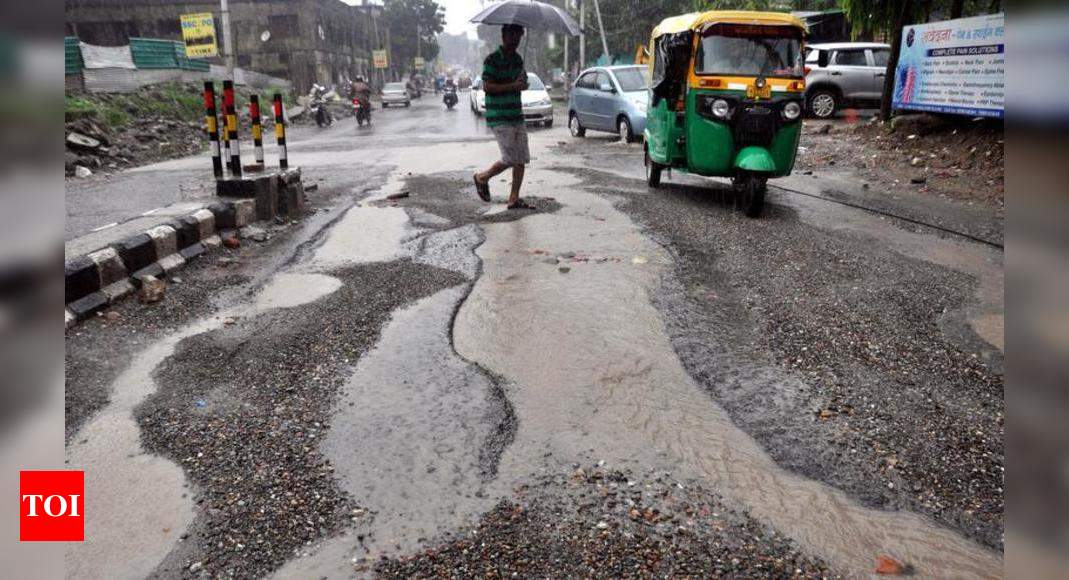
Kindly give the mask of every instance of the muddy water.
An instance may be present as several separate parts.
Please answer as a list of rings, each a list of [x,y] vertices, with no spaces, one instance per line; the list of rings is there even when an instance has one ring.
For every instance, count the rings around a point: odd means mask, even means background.
[[[565,177],[544,174],[566,208],[557,216],[536,216],[516,222],[485,226],[486,242],[478,251],[484,262],[484,273],[456,318],[454,340],[459,353],[514,383],[509,393],[519,424],[516,440],[503,455],[499,472],[500,489],[536,468],[547,451],[559,457],[577,457],[587,450],[609,461],[662,465],[678,474],[702,479],[728,497],[852,577],[870,573],[876,554],[889,554],[911,564],[925,577],[1000,577],[1001,558],[956,534],[914,514],[864,509],[835,489],[781,470],[754,440],[733,425],[723,411],[689,378],[673,351],[660,318],[648,300],[670,258],[604,199],[577,191]],[[609,261],[571,264],[569,273],[562,273],[532,249],[617,258]]]
[[[274,308],[290,308],[316,300],[337,290],[342,285],[339,279],[320,274],[284,273],[276,276],[257,294],[252,303],[231,308],[213,317],[195,322],[156,342],[135,357],[131,364],[112,384],[110,403],[78,432],[66,452],[68,468],[85,470],[86,497],[91,498],[85,511],[86,542],[70,545],[66,554],[67,576],[79,578],[141,578],[149,575],[172,549],[194,519],[193,496],[182,469],[172,461],[145,452],[141,446],[139,428],[133,416],[134,409],[158,388],[152,376],[156,368],[173,353],[181,340],[220,328],[231,317],[253,316]]]
[[[488,476],[485,449],[493,446],[497,426],[505,419],[489,378],[453,353],[449,339],[450,320],[455,307],[466,295],[466,287],[455,287],[441,292],[394,314],[377,347],[363,356],[342,391],[342,395],[321,450],[331,460],[342,486],[368,510],[355,515],[350,533],[331,539],[316,549],[314,557],[294,560],[276,573],[275,578],[345,578],[353,575],[353,562],[376,559],[383,553],[406,553],[418,550],[421,540],[433,538],[443,530],[457,529],[492,508],[495,500],[481,491]]]

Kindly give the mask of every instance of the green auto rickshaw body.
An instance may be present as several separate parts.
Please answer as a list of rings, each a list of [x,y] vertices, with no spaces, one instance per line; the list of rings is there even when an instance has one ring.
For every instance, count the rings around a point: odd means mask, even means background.
[[[683,35],[689,29],[693,32],[691,40],[671,39],[676,60],[687,58],[685,76],[668,92],[680,95],[678,99],[657,94],[655,86],[651,90],[645,135],[647,150],[650,160],[663,167],[703,176],[734,177],[753,175],[763,178],[786,177],[792,172],[802,128],[801,114],[789,119],[783,112],[788,103],[794,103],[800,113],[803,102],[804,81],[800,78],[767,79],[743,75],[719,75],[736,86],[732,88],[704,88],[704,84],[725,84],[711,75],[700,75],[695,72],[695,56],[703,28],[718,23],[746,23],[759,32],[762,26],[784,26],[800,28],[798,36],[804,32],[804,26],[792,16],[774,13],[736,12],[709,12],[666,19],[655,31],[651,43],[651,73],[657,75],[657,67],[662,67],[661,76],[684,74],[681,64],[672,71],[672,57],[657,42],[662,35]],[[720,99],[730,102],[732,113],[726,118],[716,117],[711,110],[711,103]],[[760,95],[753,85],[766,84],[769,91]],[[686,42],[690,43],[689,55],[681,57],[687,50]]]

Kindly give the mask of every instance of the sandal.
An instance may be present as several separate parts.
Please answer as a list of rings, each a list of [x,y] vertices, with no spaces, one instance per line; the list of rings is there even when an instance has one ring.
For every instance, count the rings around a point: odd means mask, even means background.
[[[476,189],[477,195],[485,202],[491,202],[491,195],[488,183],[484,182],[478,182],[477,174],[473,174],[473,179]]]
[[[535,206],[528,204],[524,199],[519,199],[514,203],[508,205],[507,210],[536,210],[537,208]]]

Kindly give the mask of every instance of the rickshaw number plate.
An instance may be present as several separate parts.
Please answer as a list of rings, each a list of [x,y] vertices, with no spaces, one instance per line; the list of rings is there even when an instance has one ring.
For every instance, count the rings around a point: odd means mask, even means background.
[[[752,99],[771,99],[771,86],[767,85],[760,89],[753,85],[747,86],[747,98]]]

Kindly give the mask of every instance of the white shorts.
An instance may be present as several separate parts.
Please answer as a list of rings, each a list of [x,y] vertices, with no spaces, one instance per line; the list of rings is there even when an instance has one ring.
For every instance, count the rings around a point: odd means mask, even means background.
[[[530,164],[530,155],[527,131],[524,124],[510,124],[491,127],[496,139],[501,153],[501,161],[505,164],[511,166]]]

